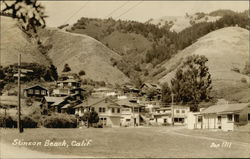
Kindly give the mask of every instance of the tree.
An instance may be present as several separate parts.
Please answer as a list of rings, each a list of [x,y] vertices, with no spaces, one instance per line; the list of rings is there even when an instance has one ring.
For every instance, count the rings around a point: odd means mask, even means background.
[[[45,19],[47,16],[43,13],[45,13],[44,8],[41,4],[37,3],[37,0],[18,0],[10,2],[10,1],[3,0],[1,3],[3,10],[2,8],[1,13],[8,13],[12,18],[17,19],[21,22],[21,25],[24,30],[27,31],[31,29],[36,33],[37,27],[44,27],[46,26]]]
[[[168,83],[167,82],[163,84],[162,87],[162,102],[165,103],[171,103],[171,88],[170,88]]]
[[[80,70],[82,71],[79,71],[78,75],[80,76],[84,76],[86,74],[84,70]]]
[[[205,101],[209,100],[210,96],[209,95],[212,88],[211,84],[212,84],[211,76],[208,70],[209,70],[207,66],[205,65],[208,60],[205,56],[195,55],[187,57],[183,64],[177,71],[174,78],[171,81],[172,86],[172,90],[175,95],[175,102],[189,103],[193,103],[192,104],[191,110],[196,111],[198,110],[198,105],[201,101]]]
[[[52,64],[50,67],[51,74],[52,78],[56,81],[58,80],[58,75],[57,68]]]
[[[87,110],[88,111],[84,112],[84,114],[82,118],[83,121],[87,122],[88,128],[89,126],[93,126],[93,124],[95,124],[99,122],[99,118],[98,113],[93,109],[95,108],[91,108],[91,111]]]
[[[67,72],[71,71],[71,69],[68,64],[65,64],[64,67],[63,72]]]

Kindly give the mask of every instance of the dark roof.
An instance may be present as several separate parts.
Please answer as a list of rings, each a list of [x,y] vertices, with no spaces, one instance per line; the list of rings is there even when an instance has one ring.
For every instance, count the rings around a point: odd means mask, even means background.
[[[35,85],[30,87],[24,89],[24,90],[36,88],[40,88],[44,90],[48,90],[47,89],[39,85]]]
[[[250,107],[250,103],[237,103],[233,104],[229,104],[217,105],[211,106],[202,111],[201,110],[201,114],[212,114],[223,113],[238,112],[242,110],[247,107]]]

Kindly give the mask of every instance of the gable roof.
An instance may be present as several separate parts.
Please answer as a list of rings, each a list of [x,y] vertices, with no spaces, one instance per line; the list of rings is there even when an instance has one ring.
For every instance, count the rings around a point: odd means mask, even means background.
[[[44,97],[47,102],[54,103],[51,105],[57,105],[63,102],[63,100],[64,102],[66,98],[64,97],[56,97],[46,96]]]
[[[146,87],[156,89],[160,90],[161,88],[162,87],[157,84],[145,83],[140,87],[143,88],[143,86],[148,86]]]
[[[119,106],[119,104],[118,104],[114,101],[111,99],[107,97],[103,98],[93,97],[91,97],[86,100],[81,104],[76,106],[75,108],[84,107],[86,107],[95,106],[95,105],[100,103],[106,100],[113,104],[117,106]]]
[[[214,113],[216,114],[223,113],[238,112],[242,110],[247,107],[250,107],[250,103],[237,103],[233,104],[229,104],[217,105],[211,106],[205,109],[200,113],[203,114],[214,114]]]
[[[35,85],[30,87],[24,89],[24,90],[36,88],[40,88],[44,90],[48,90],[47,91],[49,90],[39,85]]]

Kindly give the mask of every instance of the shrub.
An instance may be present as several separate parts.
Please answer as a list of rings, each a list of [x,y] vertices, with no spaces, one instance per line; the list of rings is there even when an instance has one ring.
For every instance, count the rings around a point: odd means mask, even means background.
[[[12,117],[9,115],[7,114],[5,117],[2,113],[0,116],[0,127],[3,127],[12,128],[17,126],[16,120],[15,122]]]
[[[79,76],[87,75],[86,74],[84,70],[80,70],[82,71],[79,71],[78,75],[79,73]]]
[[[75,116],[66,114],[53,114],[50,116],[46,116],[41,122],[44,127],[49,128],[73,128],[77,127],[77,121]]]
[[[242,77],[244,78],[241,78],[241,82],[243,83],[247,83],[247,82],[246,78]]]
[[[22,119],[22,124],[23,128],[37,128],[38,122],[34,119],[33,118],[28,116],[24,116]]]

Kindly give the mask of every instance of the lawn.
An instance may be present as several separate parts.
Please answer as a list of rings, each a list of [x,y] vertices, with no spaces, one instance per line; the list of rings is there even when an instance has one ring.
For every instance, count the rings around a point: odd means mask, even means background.
[[[45,142],[45,140],[50,140],[54,142],[58,141],[62,141],[65,139],[69,147],[61,146],[56,147],[52,146],[27,146],[28,149],[54,154],[67,155],[102,157],[117,157],[122,158],[141,157],[145,158],[156,157],[204,157],[249,157],[249,147],[247,146],[236,144],[230,138],[223,138],[227,141],[232,141],[232,145],[231,148],[212,148],[210,147],[212,143],[220,144],[221,140],[210,140],[175,134],[174,128],[168,127],[159,127],[155,128],[108,128],[98,129],[92,128],[78,129],[48,129],[44,128],[30,129],[25,129],[24,133],[20,134],[18,133],[17,129],[1,129],[1,139],[3,139],[5,143],[11,144],[16,138],[25,141]],[[71,146],[70,143],[75,140],[75,141],[90,140],[91,138],[92,142],[87,146],[78,146],[80,147]],[[176,132],[185,134],[186,129],[180,129]],[[188,134],[192,134],[189,130]],[[200,133],[195,135],[201,135]]]

